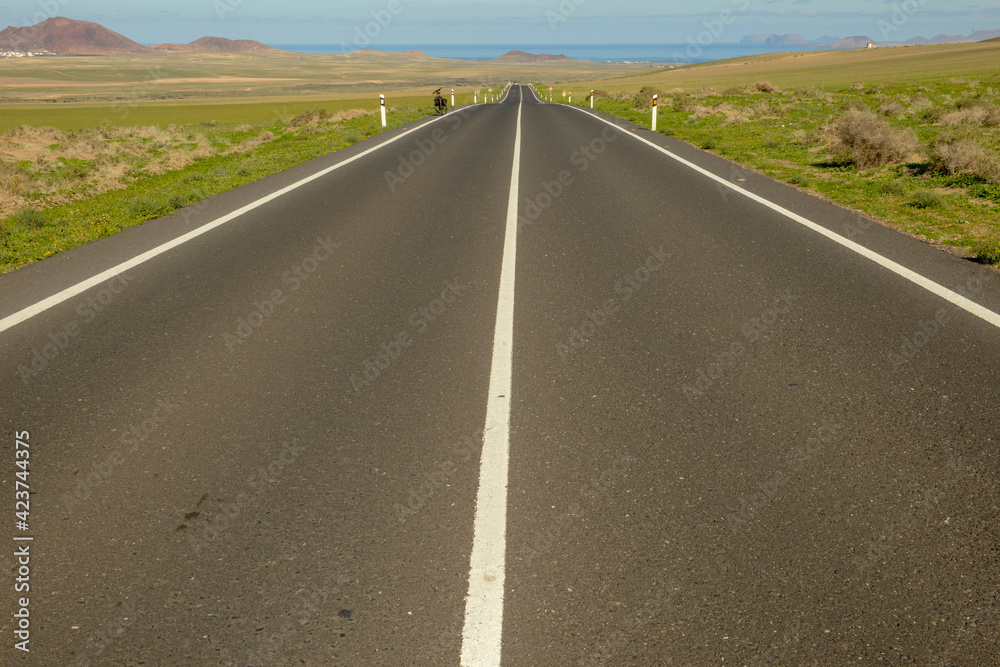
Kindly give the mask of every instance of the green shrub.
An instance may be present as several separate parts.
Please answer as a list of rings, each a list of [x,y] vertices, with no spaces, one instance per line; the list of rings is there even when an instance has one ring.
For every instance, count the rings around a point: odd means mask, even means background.
[[[907,205],[920,209],[941,208],[945,207],[945,199],[940,195],[928,190],[920,190],[913,195],[907,203]]]
[[[50,223],[50,219],[47,213],[33,208],[27,208],[8,217],[4,222],[5,227],[12,229],[39,229]]]
[[[1000,265],[1000,234],[977,241],[972,248],[973,253],[979,261],[995,265]]]
[[[165,203],[159,199],[147,194],[142,194],[130,200],[127,205],[128,211],[134,216],[147,219],[155,217],[166,209]]]
[[[881,187],[883,193],[899,196],[904,196],[908,193],[907,180],[906,178],[898,178],[891,181],[883,183]]]

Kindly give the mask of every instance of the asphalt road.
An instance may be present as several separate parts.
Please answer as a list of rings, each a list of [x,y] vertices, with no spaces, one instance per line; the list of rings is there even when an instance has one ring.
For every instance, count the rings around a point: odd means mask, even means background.
[[[496,663],[467,613],[473,546],[499,539],[501,598],[481,600],[506,665],[993,664],[1000,653],[999,417],[1000,275],[667,137],[580,110],[539,103],[527,88],[514,87],[500,104],[475,106],[390,132],[164,218],[0,277],[1,494],[9,515],[0,562],[7,576],[0,663],[45,665],[444,665]],[[27,531],[15,526],[16,482],[31,486]],[[488,499],[506,520],[475,522],[485,488],[507,488]],[[23,310],[68,288],[71,295],[30,314]],[[488,403],[505,426],[486,428]],[[30,654],[14,647],[27,624]],[[89,289],[72,286],[107,272]]]

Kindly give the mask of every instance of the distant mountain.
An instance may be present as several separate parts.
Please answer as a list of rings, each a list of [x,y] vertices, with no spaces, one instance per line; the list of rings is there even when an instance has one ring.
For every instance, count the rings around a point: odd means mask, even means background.
[[[745,45],[788,46],[803,45],[828,46],[832,48],[865,48],[870,40],[868,36],[858,36],[841,39],[836,37],[824,36],[819,38],[807,40],[798,35],[792,34],[784,35],[768,34],[745,35],[739,43]],[[909,45],[922,45],[975,42],[991,40],[1000,37],[1000,30],[979,30],[967,36],[940,34],[932,38],[916,37],[899,43]]]
[[[1000,37],[1000,30],[979,30],[967,36],[957,35],[948,35],[940,34],[932,38],[917,37],[903,42],[905,44],[918,45],[960,43],[986,41]]]
[[[562,61],[567,61],[572,59],[562,54],[557,55],[545,54],[531,54],[523,51],[513,50],[505,54],[494,59],[492,61],[507,62],[529,63]]]
[[[133,41],[96,23],[81,21],[60,17],[48,19],[33,26],[18,28],[11,26],[0,32],[0,51],[41,52],[70,55],[150,54],[154,52],[151,48]]]
[[[832,48],[864,48],[873,41],[868,36],[855,36],[842,39],[828,45]]]
[[[278,53],[280,50],[257,41],[249,40],[231,40],[226,38],[212,37],[204,37],[190,43],[182,45],[172,44],[161,44],[153,47],[156,51],[172,53],[206,52],[227,53]]]
[[[193,53],[198,52],[227,53],[280,53],[280,50],[252,40],[233,40],[217,37],[204,37],[187,44],[161,44],[154,47],[142,45],[96,23],[59,17],[46,20],[33,26],[21,28],[9,27],[0,32],[0,52],[7,51],[50,53],[61,55],[112,55],[127,54],[144,55]]]

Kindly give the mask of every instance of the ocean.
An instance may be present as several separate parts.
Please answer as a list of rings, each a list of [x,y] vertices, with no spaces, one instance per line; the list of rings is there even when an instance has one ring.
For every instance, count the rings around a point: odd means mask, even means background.
[[[520,50],[530,53],[563,54],[574,59],[601,62],[639,62],[662,63],[669,62],[698,63],[777,52],[826,50],[830,47],[806,46],[771,46],[715,43],[705,46],[694,44],[523,44],[497,45],[467,44],[441,44],[437,45],[417,44],[373,45],[367,48],[380,51],[395,52],[415,50],[436,57],[479,61],[495,58],[511,50]],[[338,54],[344,52],[344,46],[329,44],[273,44],[275,48],[295,52],[322,54]]]

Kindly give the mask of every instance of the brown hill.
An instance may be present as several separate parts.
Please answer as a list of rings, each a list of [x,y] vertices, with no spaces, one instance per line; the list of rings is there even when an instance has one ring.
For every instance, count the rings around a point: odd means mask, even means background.
[[[278,53],[280,50],[257,41],[249,40],[233,40],[217,37],[204,37],[190,43],[182,45],[174,44],[162,44],[152,47],[157,51],[169,53],[206,52],[227,53]]]
[[[0,32],[0,51],[16,51],[49,52],[64,55],[148,54],[154,51],[150,48],[133,41],[96,23],[81,21],[60,17],[47,19],[36,25],[20,28],[10,26]]]
[[[829,45],[833,48],[865,48],[872,40],[866,36],[851,36],[837,41]]]
[[[530,63],[560,61],[573,60],[563,54],[558,55],[544,54],[531,54],[523,51],[513,50],[505,54],[494,59],[492,61],[507,62]]]

